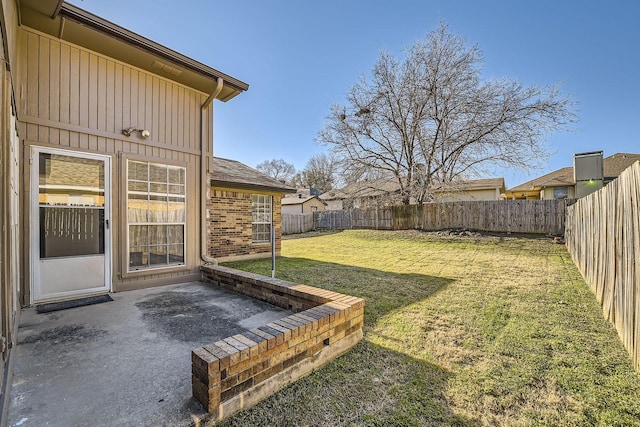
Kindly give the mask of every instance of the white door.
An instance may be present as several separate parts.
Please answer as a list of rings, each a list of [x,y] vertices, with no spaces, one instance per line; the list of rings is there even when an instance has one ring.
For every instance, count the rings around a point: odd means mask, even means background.
[[[88,295],[109,292],[111,287],[110,208],[110,160],[109,156],[93,155],[33,146],[31,154],[31,215],[32,303],[54,300],[75,298]]]

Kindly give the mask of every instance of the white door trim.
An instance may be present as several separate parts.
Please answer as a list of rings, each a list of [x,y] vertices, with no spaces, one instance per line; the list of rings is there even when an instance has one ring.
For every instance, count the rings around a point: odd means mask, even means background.
[[[30,188],[29,215],[30,247],[29,253],[30,259],[30,304],[75,297],[110,292],[112,288],[112,233],[113,227],[111,219],[112,200],[111,169],[111,156],[79,152],[61,149],[36,146],[32,146],[30,154]],[[109,225],[104,229],[104,285],[75,291],[60,292],[49,294],[43,294],[40,272],[40,242],[39,183],[39,153],[48,153],[80,158],[104,161],[104,195],[105,199],[104,214],[105,223]]]

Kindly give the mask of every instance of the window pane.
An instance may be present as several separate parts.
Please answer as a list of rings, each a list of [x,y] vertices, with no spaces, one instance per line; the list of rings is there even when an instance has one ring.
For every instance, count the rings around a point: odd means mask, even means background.
[[[129,181],[128,185],[128,189],[129,191],[142,192],[148,192],[148,182],[144,181],[145,182],[137,181]]]
[[[104,207],[104,162],[99,160],[79,158],[70,156],[46,153],[39,153],[39,205],[98,207]]]
[[[143,246],[139,247],[131,247],[129,253],[129,265],[130,269],[138,269],[142,267],[146,267],[148,264],[149,255],[148,250],[148,246]]]
[[[167,245],[162,245],[160,246],[150,246],[149,251],[149,266],[159,266],[168,264],[167,253]]]
[[[149,164],[149,181],[157,183],[167,183],[167,166],[163,165],[153,164]]]
[[[127,209],[127,217],[129,223],[139,223],[148,221],[148,213],[149,207],[147,198],[149,197],[145,194],[143,195],[135,194],[129,194]]]
[[[170,245],[168,246],[169,250],[169,263],[175,264],[176,263],[184,263],[184,245],[180,244],[178,245]]]
[[[148,181],[148,164],[145,162],[128,161],[128,180],[133,180]]]
[[[176,185],[170,184],[168,187],[168,193],[172,195],[185,195],[185,186],[183,185]]]
[[[185,183],[185,172],[184,168],[181,168],[169,167],[168,172],[168,183],[173,184],[180,184],[184,185]]]
[[[163,225],[148,225],[149,231],[149,245],[165,245],[167,242],[167,226]]]
[[[149,189],[150,193],[155,194],[167,194],[167,184],[165,183],[155,183],[151,182],[149,186],[150,187]]]
[[[167,243],[171,244],[184,243],[184,225],[168,225],[167,228]]]
[[[39,210],[40,220],[40,259],[83,255],[104,254],[104,208],[54,207],[40,206]]]
[[[140,246],[144,246],[149,244],[149,234],[147,225],[130,225],[129,228],[129,247]]]
[[[168,222],[168,208],[166,196],[149,196],[149,222],[154,223],[163,223]]]
[[[253,224],[252,228],[253,234],[253,238],[254,242],[270,242],[270,224]]]
[[[168,206],[168,222],[175,223],[181,223],[186,222],[186,206],[185,199],[181,198],[169,197]]]

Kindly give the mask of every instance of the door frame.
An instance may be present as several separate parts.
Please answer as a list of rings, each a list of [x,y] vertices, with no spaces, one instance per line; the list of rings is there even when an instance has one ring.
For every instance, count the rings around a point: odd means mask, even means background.
[[[56,300],[72,299],[78,297],[112,292],[112,232],[114,228],[111,220],[112,200],[112,156],[39,146],[30,146],[30,152],[29,218],[30,242],[29,256],[30,260],[30,304],[46,302]],[[103,287],[89,289],[78,291],[67,291],[49,295],[42,297],[42,290],[40,278],[40,269],[38,264],[40,260],[40,239],[39,188],[39,153],[47,153],[103,161],[105,169],[104,192],[105,201],[104,214],[105,223],[109,224],[104,231],[104,256],[105,260],[104,283]]]

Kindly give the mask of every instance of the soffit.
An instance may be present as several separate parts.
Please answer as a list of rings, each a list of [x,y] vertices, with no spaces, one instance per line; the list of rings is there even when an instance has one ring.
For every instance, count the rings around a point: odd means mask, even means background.
[[[52,36],[83,47],[166,78],[208,94],[214,91],[218,77],[224,79],[224,88],[216,98],[224,102],[248,89],[248,84],[188,57],[70,4],[51,0],[21,0],[20,5],[21,24],[25,25]]]

